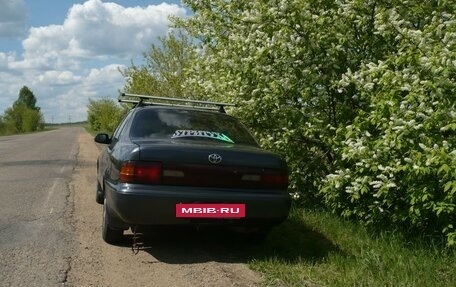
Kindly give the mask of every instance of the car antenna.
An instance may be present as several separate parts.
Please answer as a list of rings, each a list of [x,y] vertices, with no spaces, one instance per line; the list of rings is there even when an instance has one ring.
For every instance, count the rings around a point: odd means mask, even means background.
[[[223,105],[219,105],[219,107],[218,111],[221,113],[226,113],[226,112]]]
[[[143,100],[144,99],[141,99],[137,102],[139,103],[136,103],[135,107],[138,107],[145,106],[145,104]]]

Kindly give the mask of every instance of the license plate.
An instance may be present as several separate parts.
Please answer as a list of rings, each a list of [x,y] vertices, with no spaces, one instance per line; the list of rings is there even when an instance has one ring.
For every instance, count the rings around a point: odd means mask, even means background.
[[[245,218],[245,204],[212,204],[208,203],[200,204],[185,204],[176,204],[176,217],[179,218],[235,218]]]

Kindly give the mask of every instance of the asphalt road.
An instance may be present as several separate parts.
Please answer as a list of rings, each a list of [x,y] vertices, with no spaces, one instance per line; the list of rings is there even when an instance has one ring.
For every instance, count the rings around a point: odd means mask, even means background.
[[[220,287],[231,286],[257,286],[262,278],[247,267],[249,246],[239,245],[223,233],[219,235],[184,230],[168,233],[159,230],[148,236],[139,236],[141,247],[138,254],[132,253],[132,235],[127,233],[125,243],[117,246],[106,244],[101,237],[102,206],[95,202],[96,170],[96,159],[102,147],[95,144],[92,136],[79,127],[67,127],[52,131],[16,136],[0,137],[0,287],[9,286],[59,286],[63,287],[98,286],[175,286],[179,287],[196,286]]]
[[[72,238],[74,237],[71,225],[72,215],[72,201],[69,186],[73,170],[76,164],[78,150],[77,139],[82,128],[72,127],[25,135],[0,137],[0,286],[61,286],[66,282],[73,247]]]

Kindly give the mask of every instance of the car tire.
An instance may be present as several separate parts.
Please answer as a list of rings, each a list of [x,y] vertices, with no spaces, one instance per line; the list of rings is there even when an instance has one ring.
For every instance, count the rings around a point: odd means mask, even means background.
[[[104,204],[104,196],[103,192],[99,183],[97,184],[96,195],[96,202],[99,204]]]
[[[112,221],[109,212],[107,205],[106,198],[105,198],[103,203],[103,212],[102,233],[102,237],[104,241],[110,244],[117,244],[122,242],[123,238],[123,230],[121,229],[115,229],[113,228],[108,224]]]

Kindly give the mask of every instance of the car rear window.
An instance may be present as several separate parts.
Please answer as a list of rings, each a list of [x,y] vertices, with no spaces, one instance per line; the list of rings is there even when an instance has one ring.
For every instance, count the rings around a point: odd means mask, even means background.
[[[210,141],[223,143],[242,144],[253,145],[257,146],[257,144],[245,127],[234,118],[225,114],[201,111],[170,109],[144,109],[137,112],[133,120],[130,130],[130,136],[132,140],[162,139],[183,140],[193,140]]]

